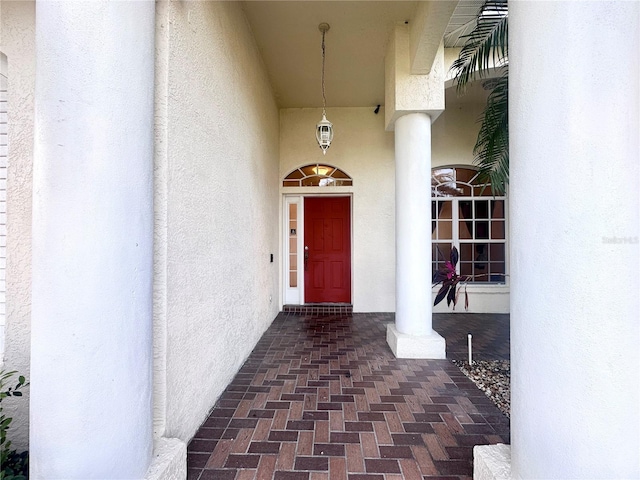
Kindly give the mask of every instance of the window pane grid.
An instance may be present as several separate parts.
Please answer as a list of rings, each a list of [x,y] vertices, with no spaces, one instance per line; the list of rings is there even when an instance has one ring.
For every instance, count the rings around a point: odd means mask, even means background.
[[[289,206],[289,288],[297,288],[298,284],[297,257],[298,227],[298,205],[295,203],[290,203]]]
[[[438,269],[443,268],[450,255],[451,245],[455,245],[460,253],[458,268],[459,274],[468,276],[471,283],[505,283],[506,264],[505,253],[505,197],[493,197],[490,186],[478,185],[477,173],[474,169],[446,167],[432,169],[432,274]]]
[[[353,179],[343,171],[333,166],[318,163],[303,166],[296,169],[287,175],[283,181],[283,187],[289,187],[316,186],[320,187],[339,186],[353,186]]]

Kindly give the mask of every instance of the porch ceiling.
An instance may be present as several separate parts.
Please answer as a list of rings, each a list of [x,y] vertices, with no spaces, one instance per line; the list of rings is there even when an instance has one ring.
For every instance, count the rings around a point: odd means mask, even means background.
[[[384,59],[388,40],[394,25],[412,21],[419,2],[415,1],[245,1],[243,7],[267,69],[278,104],[282,108],[318,107],[322,105],[321,86],[321,35],[317,26],[324,21],[332,27],[326,35],[326,64],[325,83],[327,106],[336,107],[373,106],[384,103]],[[456,46],[460,43],[457,34],[461,31],[459,27],[473,20],[481,0],[460,0],[447,30],[448,38],[446,46]]]

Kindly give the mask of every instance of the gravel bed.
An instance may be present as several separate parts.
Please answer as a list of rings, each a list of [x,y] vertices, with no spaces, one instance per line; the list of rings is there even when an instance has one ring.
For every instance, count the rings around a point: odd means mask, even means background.
[[[461,371],[482,390],[506,416],[510,418],[510,361],[506,360],[474,361],[470,368],[468,362],[456,360],[452,360],[455,365],[459,367]]]

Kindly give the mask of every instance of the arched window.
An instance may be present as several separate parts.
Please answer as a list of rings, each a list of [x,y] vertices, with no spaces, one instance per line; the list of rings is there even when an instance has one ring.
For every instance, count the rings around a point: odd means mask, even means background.
[[[452,245],[456,246],[460,254],[459,273],[469,277],[470,281],[476,283],[504,283],[506,271],[506,245],[505,206],[506,196],[493,197],[491,187],[478,182],[478,172],[472,168],[452,167],[439,167],[432,169],[432,273],[444,266],[444,262],[449,260]]]
[[[335,167],[323,164],[310,164],[296,169],[287,175],[283,181],[283,187],[289,187],[316,186],[320,187],[337,186],[352,186],[352,181],[351,177],[341,170]]]

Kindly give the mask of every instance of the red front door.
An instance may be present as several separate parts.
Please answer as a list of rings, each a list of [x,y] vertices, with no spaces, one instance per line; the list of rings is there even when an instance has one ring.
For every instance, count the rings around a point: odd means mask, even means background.
[[[305,197],[304,202],[304,260],[305,303],[351,303],[350,206],[350,197]]]

